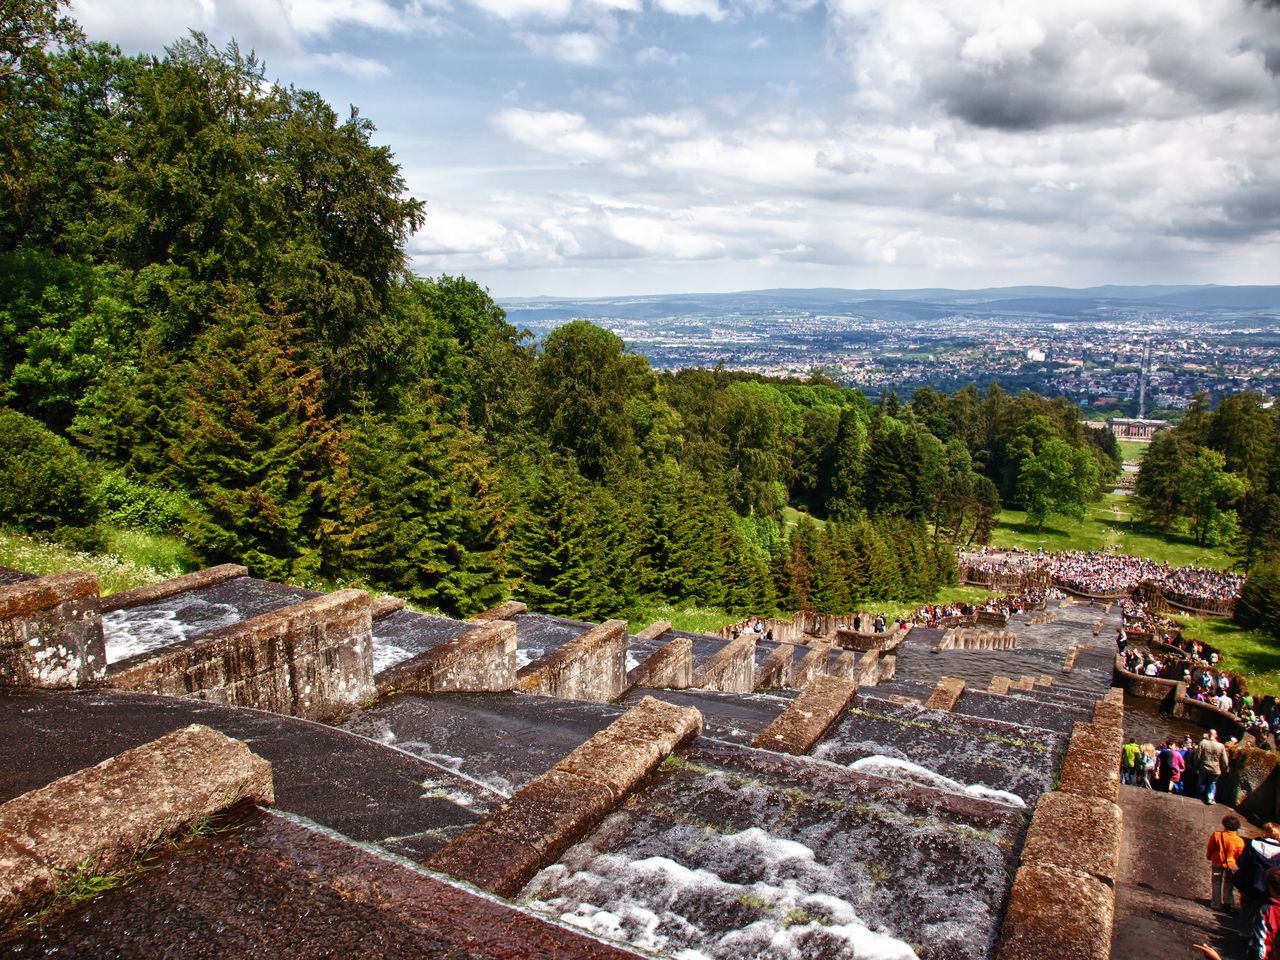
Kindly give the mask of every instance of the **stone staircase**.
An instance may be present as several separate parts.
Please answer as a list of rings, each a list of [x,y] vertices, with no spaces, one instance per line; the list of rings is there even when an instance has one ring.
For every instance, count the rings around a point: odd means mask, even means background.
[[[428,887],[467,917],[485,913],[473,894],[412,864],[468,881],[511,902],[490,905],[515,934],[521,956],[622,956],[628,948],[669,956],[850,956],[1017,960],[1000,920],[1028,820],[1108,688],[1109,638],[1103,611],[1063,606],[1054,618],[1013,618],[1006,649],[939,649],[937,630],[884,638],[887,649],[846,650],[822,637],[799,643],[693,634],[658,623],[630,635],[620,620],[597,624],[541,615],[510,602],[468,621],[411,612],[352,590],[325,596],[252,579],[226,566],[100,602],[84,582],[16,580],[0,591],[9,636],[38,640],[3,655],[33,657],[43,643],[65,662],[82,649],[83,682],[48,684],[92,689],[0,691],[0,728],[15,731],[0,778],[4,801],[194,721],[246,742],[274,765],[276,814],[258,815],[196,859],[247,872],[262,895],[293,885],[307,904],[343,895],[330,951],[361,956],[362,929],[395,956],[403,944],[432,942],[432,956],[508,956],[513,944],[483,948],[419,919]],[[191,955],[246,956],[271,938],[269,923],[297,930],[300,944],[319,933],[265,905],[225,948]],[[27,956],[53,955],[73,940],[109,956],[112,935],[73,913],[49,941],[24,941]],[[190,901],[149,880],[120,896],[121,917]],[[285,856],[274,874],[262,858],[283,849],[326,852],[296,871]],[[351,911],[342,863],[350,863],[371,912]],[[173,867],[190,880],[225,890],[199,866]],[[379,898],[392,889],[412,891],[395,910]],[[92,634],[98,608],[103,614],[95,664]],[[138,929],[164,939],[147,916]]]

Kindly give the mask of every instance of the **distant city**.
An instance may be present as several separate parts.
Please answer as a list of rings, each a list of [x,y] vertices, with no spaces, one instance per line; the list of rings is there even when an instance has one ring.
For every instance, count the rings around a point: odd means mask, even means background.
[[[807,376],[817,372],[874,396],[889,388],[904,397],[923,385],[950,392],[973,382],[983,388],[997,380],[1007,390],[1033,389],[1047,395],[1065,395],[1087,409],[1138,414],[1144,348],[1151,350],[1144,413],[1157,416],[1185,409],[1197,391],[1217,396],[1247,391],[1280,397],[1280,286],[1095,287],[1090,289],[1019,287],[982,290],[772,290],[741,293],[578,300],[542,298],[504,300],[510,321],[540,338],[570,319],[587,319],[618,334],[631,350],[645,354],[657,370],[715,366],[779,377]]]

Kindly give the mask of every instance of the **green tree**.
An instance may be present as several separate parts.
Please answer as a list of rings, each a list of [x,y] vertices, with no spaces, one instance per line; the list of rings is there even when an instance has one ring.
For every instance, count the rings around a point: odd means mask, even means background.
[[[1050,515],[1057,514],[1083,520],[1087,502],[1097,491],[1097,463],[1087,451],[1075,448],[1054,436],[1039,442],[1033,450],[1023,458],[1019,473],[1018,492],[1029,521],[1039,530]]]
[[[355,421],[351,444],[351,470],[372,523],[357,557],[348,561],[375,585],[417,603],[460,616],[469,616],[501,602],[507,595],[508,509],[497,488],[497,477],[477,437],[439,419],[430,403],[414,404],[394,419],[369,415]]]
[[[197,345],[188,380],[185,437],[171,452],[182,480],[192,492],[198,508],[186,536],[205,562],[242,562],[256,575],[272,579],[335,578],[346,569],[347,555],[366,533],[365,514],[355,501],[357,490],[350,476],[342,431],[322,414],[319,374],[298,365],[293,354],[294,330],[280,317],[262,317],[251,305],[227,304]]]
[[[1236,518],[1232,505],[1244,494],[1245,482],[1226,470],[1224,454],[1201,447],[1182,467],[1179,476],[1183,512],[1190,532],[1197,545],[1217,544],[1235,533]]]

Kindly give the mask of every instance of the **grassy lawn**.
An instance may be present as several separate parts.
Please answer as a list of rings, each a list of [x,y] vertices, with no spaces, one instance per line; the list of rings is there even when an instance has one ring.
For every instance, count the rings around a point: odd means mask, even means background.
[[[1128,461],[1141,462],[1150,445],[1149,443],[1140,442],[1128,440],[1118,440],[1117,442],[1122,456],[1122,460]]]
[[[1157,528],[1141,523],[1134,518],[1131,497],[1109,493],[1098,502],[1090,505],[1083,522],[1052,516],[1039,533],[1027,522],[1024,511],[1003,510],[991,540],[993,545],[1014,546],[1032,550],[1042,547],[1047,550],[1111,550],[1179,565],[1195,564],[1218,568],[1229,567],[1230,561],[1222,547],[1198,547],[1189,537],[1176,533],[1166,534]]]
[[[788,532],[798,524],[802,518],[807,517],[820,527],[824,525],[825,521],[793,507],[789,505],[783,507],[781,511],[782,523],[784,532]]]
[[[1184,637],[1199,640],[1218,649],[1222,657],[1221,665],[1226,669],[1246,675],[1250,691],[1256,695],[1280,695],[1280,641],[1263,633],[1244,629],[1232,621],[1215,618],[1203,618],[1191,616],[1180,616],[1175,618],[1182,625]]]
[[[739,620],[720,608],[689,607],[682,609],[669,605],[654,605],[635,612],[628,624],[628,628],[631,633],[636,633],[654,622],[664,620],[670,622],[674,629],[697,633],[716,634],[721,628]]]

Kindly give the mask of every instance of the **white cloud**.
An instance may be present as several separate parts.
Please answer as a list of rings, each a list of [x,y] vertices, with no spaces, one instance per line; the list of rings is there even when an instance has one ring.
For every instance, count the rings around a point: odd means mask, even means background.
[[[725,11],[716,0],[655,0],[658,8],[668,13],[687,18],[704,17],[714,22],[723,21],[727,15]]]
[[[547,56],[564,63],[588,66],[597,65],[603,60],[609,45],[607,40],[595,34],[580,32],[568,32],[556,34],[529,34],[524,37],[526,45],[536,53]]]
[[[659,46],[653,45],[642,48],[635,55],[635,61],[640,64],[654,63],[660,65],[673,66],[688,60],[688,56],[683,53],[669,51]]]
[[[509,108],[495,115],[494,124],[499,130],[517,142],[575,162],[591,162],[618,158],[622,149],[618,142],[591,128],[583,115],[561,111],[534,111],[518,108]]]

